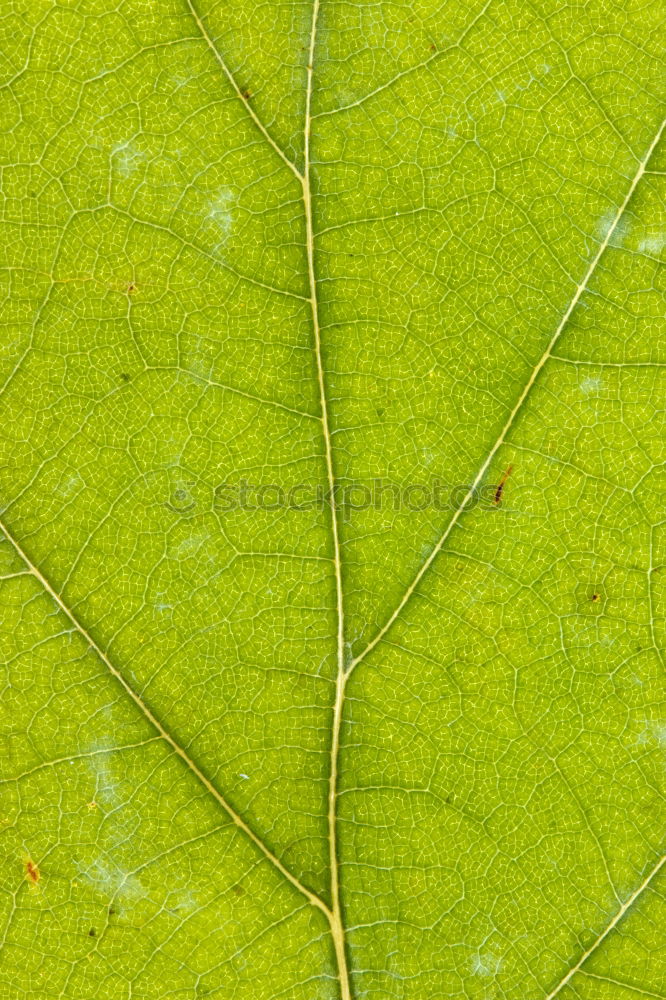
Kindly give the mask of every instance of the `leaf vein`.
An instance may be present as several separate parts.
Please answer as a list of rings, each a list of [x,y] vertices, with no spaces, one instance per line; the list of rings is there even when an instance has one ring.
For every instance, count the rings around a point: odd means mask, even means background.
[[[597,949],[622,919],[631,906],[647,888],[666,862],[666,854],[663,854],[648,874],[637,888],[622,905],[608,924],[591,945],[582,955],[578,961],[571,967],[550,993],[543,1000],[553,1000],[569,982],[587,960]]]
[[[330,911],[325,902],[302,883],[270,849],[233,807],[166,728],[149,706],[137,692],[67,605],[58,592],[32,561],[20,545],[4,522],[0,521],[0,529],[38,582],[51,597],[115,679],[156,731],[195,776],[208,793],[216,800],[232,821],[288,882],[330,919]]]
[[[545,350],[534,367],[502,429],[481,465],[472,483],[428,557],[424,560],[387,619],[375,636],[351,662],[349,670],[354,669],[383,639],[415,592],[420,582],[441,551],[449,536],[488,470],[495,456],[505,441],[545,365],[552,355],[555,347],[608,246],[641,179],[666,127],[666,118],[660,125],[642,160],[638,164],[637,170],[606,234],[599,246],[584,276],[575,291],[558,325]]]
[[[284,163],[297,178],[302,182],[303,176],[294,163],[290,160],[262,122],[255,110],[243,94],[235,78],[214,42],[206,27],[203,19],[192,0],[186,0],[187,7],[204,40],[210,49],[235,93],[246,109],[255,126]]]

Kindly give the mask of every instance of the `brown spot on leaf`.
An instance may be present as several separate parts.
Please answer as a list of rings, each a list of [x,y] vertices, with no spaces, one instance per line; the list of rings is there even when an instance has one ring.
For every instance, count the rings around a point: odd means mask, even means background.
[[[93,938],[96,937],[96,931],[94,927],[91,927],[88,933],[88,936]]]
[[[37,884],[40,880],[41,876],[38,866],[31,860],[26,861],[26,876],[33,884]]]
[[[499,505],[501,502],[505,485],[513,470],[513,466],[509,465],[503,474],[495,490],[493,501],[495,505]]]
[[[595,592],[591,596],[590,600],[595,603],[599,601],[600,599],[600,594]]]

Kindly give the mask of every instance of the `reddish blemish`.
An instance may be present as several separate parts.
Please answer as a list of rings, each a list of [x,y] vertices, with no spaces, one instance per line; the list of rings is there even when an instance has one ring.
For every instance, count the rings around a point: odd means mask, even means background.
[[[26,861],[26,876],[33,884],[37,884],[39,881],[41,876],[38,867],[30,860]]]
[[[497,506],[501,501],[505,485],[513,470],[513,466],[510,464],[503,474],[496,488],[494,496],[494,502]]]

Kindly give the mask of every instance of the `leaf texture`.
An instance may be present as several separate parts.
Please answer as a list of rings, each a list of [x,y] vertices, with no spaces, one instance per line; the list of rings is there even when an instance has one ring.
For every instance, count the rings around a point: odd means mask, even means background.
[[[0,341],[2,694],[0,969],[3,997],[85,1000],[335,1000],[633,1000],[666,997],[664,535],[666,342],[663,263],[666,246],[664,4],[655,2],[296,0],[252,4],[242,0],[7,0],[0,24],[3,309]]]

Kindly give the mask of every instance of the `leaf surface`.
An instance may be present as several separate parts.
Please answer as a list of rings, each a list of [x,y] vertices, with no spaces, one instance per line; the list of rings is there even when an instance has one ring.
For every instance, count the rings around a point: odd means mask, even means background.
[[[0,346],[3,708],[1,974],[7,996],[196,1000],[437,1000],[624,1000],[666,996],[664,537],[665,248],[664,9],[660,3],[440,2],[140,0],[14,0],[0,23],[3,331]]]

